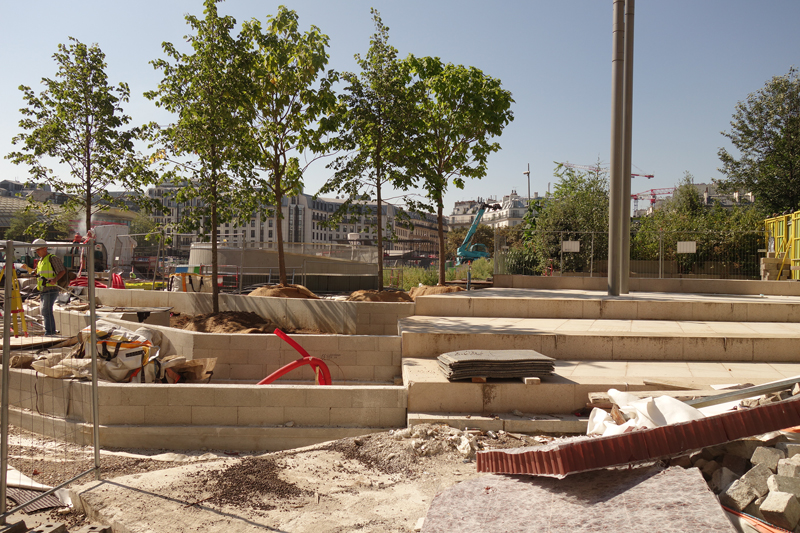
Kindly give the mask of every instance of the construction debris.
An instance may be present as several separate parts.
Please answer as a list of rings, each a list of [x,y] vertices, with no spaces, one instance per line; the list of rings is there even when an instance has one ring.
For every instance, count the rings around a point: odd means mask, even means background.
[[[600,437],[581,437],[563,440],[535,450],[518,449],[514,450],[477,452],[477,466],[479,472],[538,475],[563,477],[569,474],[631,463],[637,463],[681,454],[691,450],[698,449],[793,426],[800,424],[800,397],[796,396],[791,399],[748,409],[743,409],[681,423],[635,430],[631,426],[626,433]]]

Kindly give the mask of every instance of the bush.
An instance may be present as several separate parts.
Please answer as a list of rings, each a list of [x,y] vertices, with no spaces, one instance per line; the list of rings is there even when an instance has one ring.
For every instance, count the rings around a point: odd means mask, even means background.
[[[510,249],[506,255],[506,272],[510,274],[541,275],[542,269],[538,257],[534,248],[528,245]]]

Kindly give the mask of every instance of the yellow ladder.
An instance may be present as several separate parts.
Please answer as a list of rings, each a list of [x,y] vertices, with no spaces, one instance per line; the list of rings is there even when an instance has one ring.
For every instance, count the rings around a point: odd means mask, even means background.
[[[28,337],[28,332],[26,320],[21,297],[19,284],[16,272],[13,266],[13,261],[6,261],[6,268],[0,270],[0,284],[5,274],[5,270],[10,268],[12,273],[12,287],[11,308],[10,313],[11,317],[11,327],[16,338],[20,335],[20,326],[25,337]]]

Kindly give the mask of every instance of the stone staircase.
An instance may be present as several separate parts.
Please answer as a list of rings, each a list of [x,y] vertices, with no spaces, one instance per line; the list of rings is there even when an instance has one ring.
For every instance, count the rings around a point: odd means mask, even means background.
[[[585,406],[588,392],[601,392],[613,387],[622,390],[659,390],[658,381],[679,381],[693,388],[706,389],[713,384],[748,382],[758,384],[800,374],[800,301],[799,297],[639,293],[612,298],[598,291],[510,289],[495,289],[419,297],[416,303],[416,315],[399,320],[399,332],[402,338],[403,374],[408,390],[408,422],[440,420],[453,424],[520,431],[547,431],[551,427],[567,428],[570,424],[557,424],[559,418],[547,419],[542,415],[565,415]],[[556,374],[537,385],[527,385],[518,380],[490,380],[486,383],[448,383],[436,366],[435,358],[442,353],[464,349],[532,349],[557,359]]]

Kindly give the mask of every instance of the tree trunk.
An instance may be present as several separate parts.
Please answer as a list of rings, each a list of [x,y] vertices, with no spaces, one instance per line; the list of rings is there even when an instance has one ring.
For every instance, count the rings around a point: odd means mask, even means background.
[[[384,280],[383,271],[383,253],[382,230],[382,226],[381,191],[380,182],[378,182],[377,191],[377,251],[378,259],[377,257],[378,265],[378,290],[379,292],[383,290],[383,284]]]
[[[438,285],[443,286],[445,285],[445,267],[444,254],[445,246],[443,224],[443,203],[440,198],[437,202],[437,217],[439,249],[438,251],[439,271],[439,281]]]
[[[282,234],[282,199],[283,195],[280,187],[275,187],[275,196],[276,204],[275,209],[277,245],[279,268],[279,283],[284,286],[287,285],[287,278],[285,261],[283,235]]]
[[[211,223],[212,227],[211,236],[212,272],[212,313],[219,313],[219,300],[218,273],[218,258],[217,254],[218,226],[216,195],[216,172],[212,170],[212,198],[214,198],[211,207]]]

